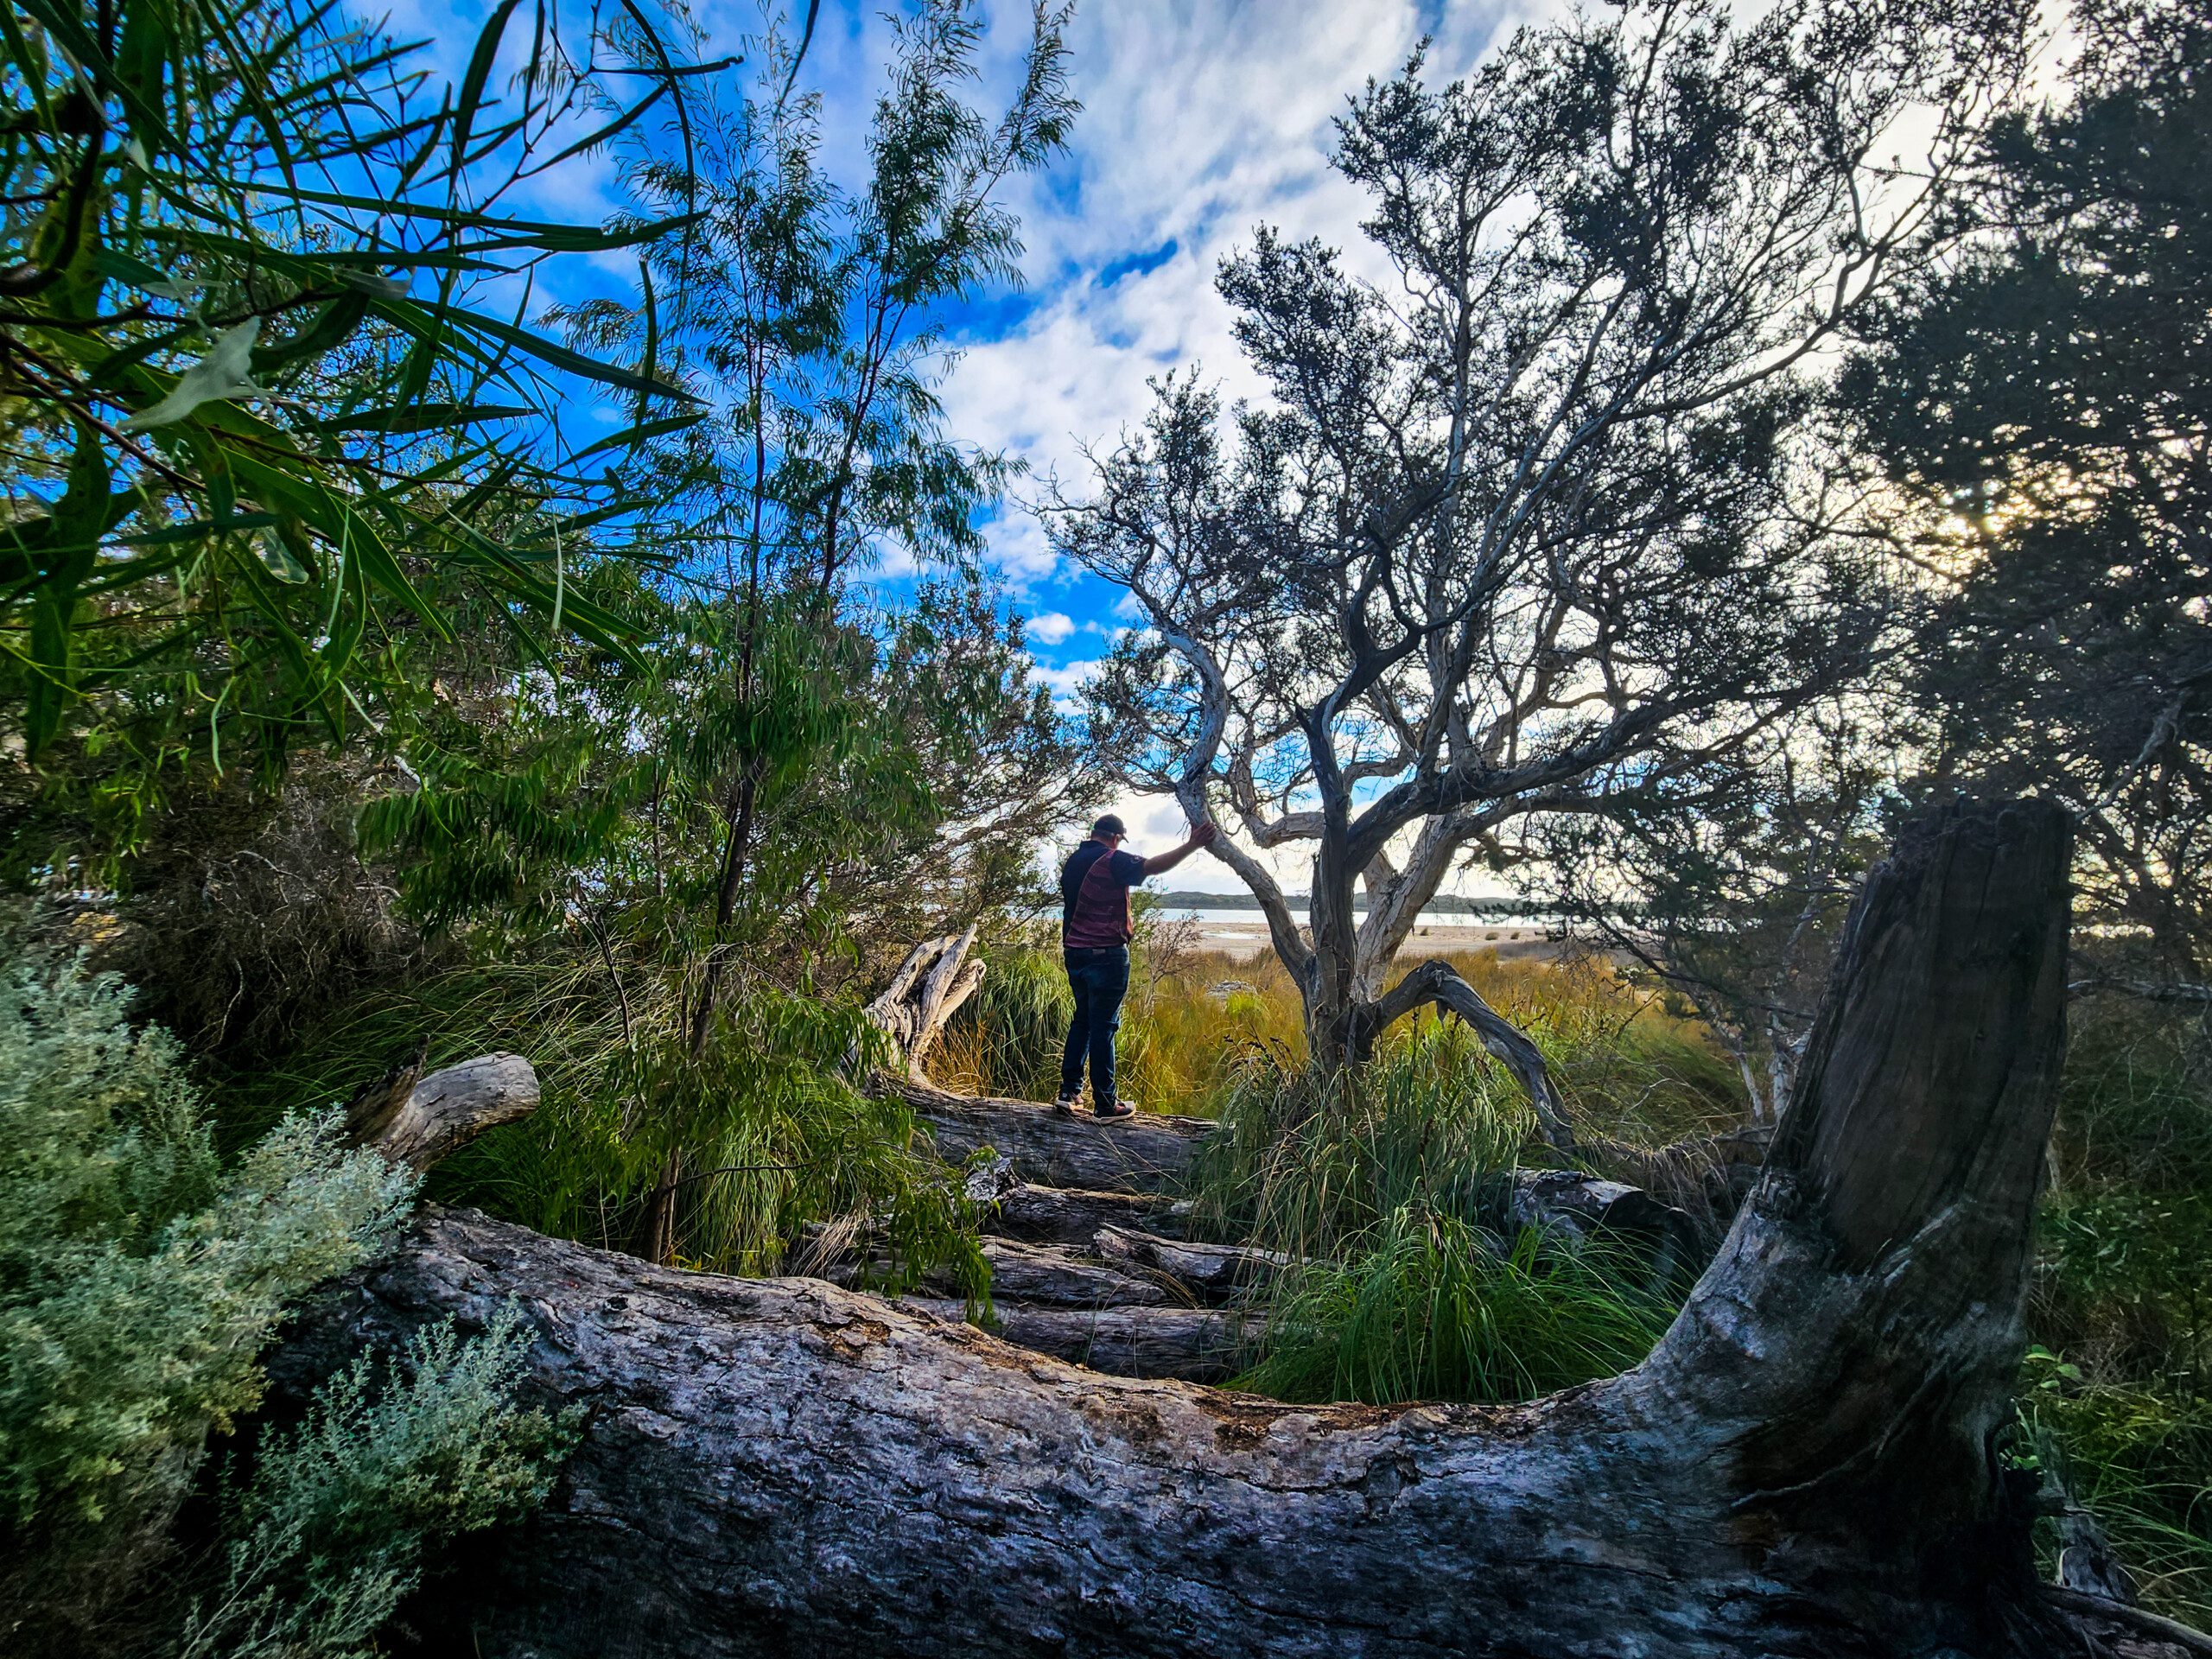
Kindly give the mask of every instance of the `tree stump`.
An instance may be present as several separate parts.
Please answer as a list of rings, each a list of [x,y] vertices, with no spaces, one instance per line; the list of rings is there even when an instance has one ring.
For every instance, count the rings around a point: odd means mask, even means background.
[[[963,933],[923,941],[913,947],[883,991],[867,1007],[866,1017],[888,1037],[897,1053],[902,1075],[913,1081],[925,1084],[924,1061],[948,1021],[980,985],[986,968],[983,962],[969,958],[978,931],[972,924]]]

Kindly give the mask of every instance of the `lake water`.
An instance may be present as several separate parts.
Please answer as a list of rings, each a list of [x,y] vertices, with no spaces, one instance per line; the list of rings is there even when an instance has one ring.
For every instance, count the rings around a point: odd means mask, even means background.
[[[1423,912],[1417,919],[1416,925],[1483,928],[1509,931],[1541,930],[1549,925],[1549,918],[1529,913],[1499,916],[1447,912]],[[1192,907],[1164,907],[1154,913],[1169,919],[1186,920],[1205,925],[1246,922],[1264,926],[1265,918],[1262,912],[1254,908],[1205,906]],[[1294,910],[1294,918],[1303,925],[1308,919],[1302,906]],[[1355,913],[1364,920],[1365,909],[1357,909]]]

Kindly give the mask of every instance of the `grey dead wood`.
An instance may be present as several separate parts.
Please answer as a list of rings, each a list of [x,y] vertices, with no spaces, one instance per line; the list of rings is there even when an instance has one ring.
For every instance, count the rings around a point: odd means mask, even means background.
[[[475,1325],[512,1302],[533,1331],[529,1392],[588,1413],[580,1446],[550,1505],[524,1529],[477,1542],[434,1613],[484,1656],[779,1655],[1373,1656],[1827,1659],[2072,1655],[2121,1615],[2032,1579],[2028,1500],[1993,1454],[2022,1347],[2030,1230],[2062,1050],[2068,830],[2057,810],[2033,804],[1959,813],[1912,836],[1866,884],[1772,1158],[1717,1256],[1656,1351],[1631,1373],[1517,1407],[1295,1408],[1184,1383],[1106,1377],[918,1311],[813,1281],[741,1281],[670,1270],[461,1213],[427,1211],[392,1255],[308,1310],[273,1371],[291,1396],[353,1356],[450,1314]],[[2125,1627],[2136,1654],[2189,1652],[2139,1622]]]
[[[1180,1234],[1189,1207],[1186,1200],[1167,1200],[1156,1196],[1066,1189],[1016,1181],[995,1197],[988,1223],[992,1231],[1034,1242],[1087,1246],[1104,1227],[1123,1228],[1171,1237]]]
[[[1158,1306],[1122,1306],[1081,1309],[1018,1301],[995,1302],[992,1332],[1006,1343],[1120,1379],[1173,1379],[1194,1382],[1220,1382],[1233,1375],[1264,1333],[1261,1318],[1218,1310]],[[956,1323],[963,1316],[963,1304],[948,1300],[912,1299],[898,1303]]]
[[[1103,1122],[1066,1116],[1036,1103],[954,1095],[927,1084],[878,1075],[874,1084],[899,1096],[930,1131],[938,1156],[956,1164],[987,1147],[1007,1159],[1020,1180],[1062,1188],[1135,1193],[1155,1192],[1185,1176],[1198,1147],[1215,1127],[1208,1121],[1145,1113]]]
[[[866,1007],[866,1017],[883,1033],[895,1050],[899,1070],[911,1079],[925,1081],[924,1062],[950,1020],[981,984],[986,964],[969,957],[978,930],[972,925],[959,933],[922,941],[912,949],[881,993]]]
[[[1166,1275],[1201,1300],[1223,1303],[1243,1293],[1264,1289],[1289,1263],[1291,1258],[1281,1253],[1244,1247],[1217,1245],[1171,1240],[1144,1231],[1106,1224],[1094,1234],[1090,1249],[1101,1257]]]
[[[985,1238],[980,1247],[992,1271],[992,1295],[1016,1301],[1078,1308],[1162,1305],[1171,1300],[1170,1292],[1152,1277],[1120,1269],[1103,1262],[1088,1259],[1068,1247],[1032,1243],[1000,1238]]]
[[[1104,1262],[1089,1259],[1065,1247],[986,1236],[979,1245],[991,1272],[991,1294],[995,1302],[1017,1302],[1077,1309],[1160,1306],[1178,1299],[1157,1280],[1123,1271]],[[855,1261],[836,1267],[823,1274],[836,1282],[850,1283],[859,1281],[861,1264]],[[875,1259],[866,1264],[880,1280],[890,1266],[888,1259]],[[952,1286],[931,1278],[929,1287],[949,1292]]]
[[[421,1172],[490,1129],[531,1115],[539,1104],[540,1090],[533,1068],[523,1056],[503,1052],[483,1055],[423,1077],[421,1050],[416,1056],[358,1094],[346,1109],[348,1138]]]

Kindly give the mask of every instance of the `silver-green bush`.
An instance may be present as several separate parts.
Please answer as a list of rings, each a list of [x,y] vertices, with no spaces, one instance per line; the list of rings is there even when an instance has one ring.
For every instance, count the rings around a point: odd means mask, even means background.
[[[111,976],[87,975],[79,961],[19,952],[0,975],[0,1528],[14,1531],[159,1516],[189,1482],[207,1433],[255,1404],[261,1382],[255,1360],[294,1295],[362,1260],[404,1214],[414,1181],[373,1154],[341,1147],[335,1115],[288,1117],[226,1171],[219,1161],[175,1042],[158,1028],[133,1032],[125,1016],[125,989]]]
[[[229,1492],[225,1586],[195,1607],[187,1624],[181,1659],[342,1659],[368,1651],[371,1638],[420,1580],[425,1549],[438,1541],[512,1519],[542,1502],[570,1439],[569,1426],[516,1405],[514,1394],[530,1340],[512,1315],[501,1315],[482,1338],[465,1340],[448,1322],[416,1334],[389,1373],[365,1355],[321,1389],[301,1427],[265,1438],[251,1483]]]

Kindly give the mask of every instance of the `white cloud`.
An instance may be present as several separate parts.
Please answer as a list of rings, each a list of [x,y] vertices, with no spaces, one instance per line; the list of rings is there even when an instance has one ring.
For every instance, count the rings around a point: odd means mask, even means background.
[[[1064,613],[1048,612],[1030,617],[1027,625],[1027,632],[1029,638],[1046,645],[1058,645],[1077,631],[1077,625]]]
[[[1086,659],[1069,663],[1058,667],[1037,666],[1034,677],[1052,692],[1056,702],[1065,708],[1071,706],[1078,699],[1084,683],[1097,671],[1101,665],[1097,659]]]
[[[1033,585],[1052,576],[1059,563],[1041,524],[1033,514],[1011,505],[983,527],[985,558],[1017,594],[1027,594]]]
[[[1264,221],[1341,246],[1356,270],[1369,259],[1358,228],[1366,199],[1327,166],[1332,121],[1368,77],[1391,73],[1425,32],[1434,36],[1429,73],[1440,77],[1465,70],[1517,13],[1553,10],[1554,1],[1273,0],[1261,7],[1225,0],[1116,0],[1079,10],[1071,40],[1072,89],[1084,103],[1068,154],[1043,175],[1022,181],[1008,201],[1020,213],[1036,307],[1003,338],[969,340],[944,391],[954,429],[987,448],[1002,448],[1079,496],[1089,484],[1084,447],[1109,447],[1149,405],[1147,377],[1195,363],[1233,398],[1264,390],[1243,363],[1230,332],[1231,314],[1213,287],[1217,266]],[[1019,529],[1027,514],[1009,512],[990,538],[1000,567],[1024,588],[1052,574],[1054,557],[1044,537]],[[993,41],[1008,50],[1027,9],[1004,6]]]

